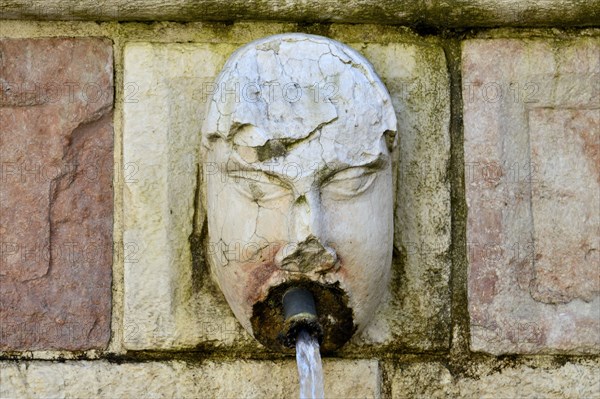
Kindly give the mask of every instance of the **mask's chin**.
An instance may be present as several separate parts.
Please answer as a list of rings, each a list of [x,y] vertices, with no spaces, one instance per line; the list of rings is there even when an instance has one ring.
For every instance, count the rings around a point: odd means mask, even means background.
[[[348,305],[348,295],[340,288],[339,283],[324,284],[304,279],[302,280],[288,281],[270,288],[265,300],[254,303],[251,323],[254,337],[265,346],[274,350],[286,352],[293,352],[290,348],[290,328],[296,328],[304,323],[319,323],[318,335],[322,334],[321,351],[325,353],[335,351],[346,343],[352,336],[356,330],[352,310]],[[299,288],[311,294],[313,299],[317,317],[301,321],[299,325],[287,323],[284,313],[283,296],[293,288]]]

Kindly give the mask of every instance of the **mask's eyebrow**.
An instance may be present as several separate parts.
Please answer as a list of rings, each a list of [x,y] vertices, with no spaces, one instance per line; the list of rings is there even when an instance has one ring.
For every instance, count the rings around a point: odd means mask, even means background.
[[[276,168],[269,168],[269,170],[265,170],[260,167],[260,163],[255,164],[246,162],[236,151],[231,151],[230,157],[225,166],[225,173],[231,173],[242,172],[243,174],[248,173],[248,176],[253,176],[251,173],[263,175],[270,179],[273,179],[283,186],[287,187],[290,185],[286,182],[284,174],[277,173]],[[259,177],[258,175],[254,175],[255,177]]]
[[[244,160],[238,152],[233,150],[230,155],[225,167],[225,172],[259,172],[283,182],[290,177],[286,173],[285,162],[258,162],[250,163]],[[384,169],[391,157],[387,154],[381,153],[365,162],[352,164],[344,162],[333,162],[324,165],[320,165],[316,162],[311,166],[312,172],[321,181],[326,180],[336,173],[349,169],[364,169],[370,172],[375,172]]]
[[[385,154],[379,154],[376,158],[364,163],[352,164],[341,163],[336,165],[329,168],[328,167],[324,168],[325,174],[325,180],[342,171],[350,169],[363,169],[367,172],[375,172],[381,170],[385,168],[389,159],[389,156]]]

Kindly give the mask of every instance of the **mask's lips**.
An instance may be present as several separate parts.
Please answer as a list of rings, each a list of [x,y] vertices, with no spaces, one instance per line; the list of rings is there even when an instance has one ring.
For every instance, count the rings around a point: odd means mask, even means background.
[[[268,348],[278,351],[292,353],[293,349],[288,348],[290,341],[285,335],[289,335],[289,327],[286,323],[282,299],[285,293],[292,288],[296,287],[310,291],[314,299],[318,324],[322,327],[322,333],[321,352],[326,353],[337,350],[349,340],[356,330],[353,320],[353,313],[348,304],[348,298],[345,292],[339,287],[339,283],[331,284],[323,284],[308,280],[286,281],[270,289],[265,300],[255,303],[253,307],[253,314],[251,318],[252,330],[256,339]]]

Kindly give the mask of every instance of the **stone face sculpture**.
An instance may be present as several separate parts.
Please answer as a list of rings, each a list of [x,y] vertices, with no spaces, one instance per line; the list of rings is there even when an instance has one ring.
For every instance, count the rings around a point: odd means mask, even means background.
[[[396,140],[396,118],[388,92],[366,59],[348,46],[327,38],[303,34],[282,34],[255,41],[237,50],[229,59],[216,81],[202,130],[202,153],[204,177],[203,202],[207,215],[208,233],[206,252],[212,274],[237,318],[247,331],[268,347],[284,349],[279,338],[282,322],[281,297],[288,287],[301,286],[312,292],[324,334],[322,351],[337,349],[370,321],[388,285],[391,264],[393,227],[393,194],[391,152]]]

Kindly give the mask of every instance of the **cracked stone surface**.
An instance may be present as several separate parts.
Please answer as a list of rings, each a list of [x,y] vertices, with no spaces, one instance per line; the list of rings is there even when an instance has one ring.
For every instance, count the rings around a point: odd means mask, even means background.
[[[211,97],[202,131],[202,153],[205,167],[216,165],[217,173],[208,176],[202,188],[207,218],[208,242],[222,242],[229,256],[224,263],[220,253],[207,253],[211,271],[234,313],[244,328],[267,346],[277,345],[265,337],[267,330],[283,330],[282,318],[273,318],[274,325],[254,312],[254,305],[266,300],[270,290],[281,284],[315,282],[327,286],[338,286],[346,293],[356,331],[361,332],[370,321],[388,288],[391,264],[393,229],[392,150],[396,141],[397,122],[390,95],[366,59],[348,46],[324,37],[302,34],[284,34],[264,38],[238,49],[227,62],[215,83],[218,89]],[[325,332],[322,348],[330,350],[329,330],[347,321],[338,314],[311,288],[315,297],[317,314]],[[237,243],[242,247],[242,252],[231,251]]]
[[[0,200],[2,247],[0,275],[0,350],[66,349],[75,350],[105,347],[110,336],[113,198],[112,194],[113,158],[112,101],[112,42],[104,39],[87,38],[79,39],[0,39],[0,111],[2,167],[2,188]]]
[[[468,208],[469,304],[473,349],[494,353],[598,353],[600,349],[600,275],[597,268],[600,263],[600,160],[599,156],[600,92],[598,84],[600,76],[600,42],[596,37],[549,43],[542,40],[471,40],[464,44],[463,58],[466,184]]]
[[[188,238],[202,231],[205,212],[201,205],[194,214],[194,202],[199,180],[195,166],[199,161],[204,167],[199,179],[207,179],[221,173],[217,166],[199,157],[200,127],[203,123],[206,103],[218,88],[214,83],[227,58],[240,45],[224,44],[166,44],[132,43],[125,47],[125,80],[133,101],[124,101],[124,149],[125,165],[131,173],[125,180],[125,345],[131,349],[180,348],[201,345],[212,347],[232,346],[256,349],[261,346],[241,328],[221,294],[201,265],[195,264]],[[448,123],[449,119],[448,83],[443,51],[433,46],[370,43],[352,45],[368,58],[389,89],[398,122],[399,147],[394,156],[394,177],[398,185],[393,245],[406,254],[402,270],[395,264],[391,274],[396,281],[403,272],[402,286],[393,283],[374,319],[346,348],[351,351],[362,345],[385,345],[423,349],[444,348],[448,346],[449,299],[447,282],[449,277],[449,185],[445,176],[449,155]],[[292,177],[303,167],[314,169],[311,159],[316,154],[352,161],[361,157],[360,152],[347,152],[347,131],[341,129],[339,139],[326,141],[319,132],[337,123],[333,110],[326,102],[320,117],[299,110],[296,115],[310,121],[295,132],[297,139],[287,139],[275,128],[268,134],[252,125],[253,106],[257,109],[266,105],[253,102],[245,105],[246,117],[239,116],[235,131],[228,138],[237,148],[241,162],[269,162],[267,157],[288,152],[294,154],[285,171]],[[285,217],[272,205],[226,203],[227,232],[243,231],[251,237],[250,242],[264,243],[265,233],[282,236],[289,233],[284,227],[269,222],[270,217]],[[290,245],[280,263],[290,272],[307,271],[311,265],[294,258],[293,253],[310,252],[322,265],[335,264],[334,253],[308,239],[301,248]],[[208,254],[217,254],[224,264],[262,249],[265,256],[277,255],[278,245],[225,245],[225,240],[212,240],[207,247]],[[229,85],[222,95],[255,101],[256,86]],[[247,184],[247,193],[260,196],[280,193],[279,184],[270,186]],[[266,76],[261,95],[283,95],[283,85],[276,86]],[[333,94],[332,87],[322,84],[317,99],[321,101]],[[273,108],[277,116],[296,113],[294,102],[284,109]],[[320,71],[292,62],[288,67],[320,75]],[[243,223],[233,214],[255,214],[253,223]],[[313,85],[303,85],[303,93],[314,100]],[[245,169],[231,179],[255,176]],[[289,85],[288,99],[294,99],[296,89]],[[378,148],[365,146],[366,158]],[[266,48],[262,56],[268,58],[274,53]],[[305,212],[295,215],[310,223]],[[373,118],[370,110],[363,118]],[[342,62],[343,71],[351,66]],[[218,116],[211,122],[218,127]],[[276,201],[287,200],[285,194]],[[296,234],[307,234],[299,228]]]

